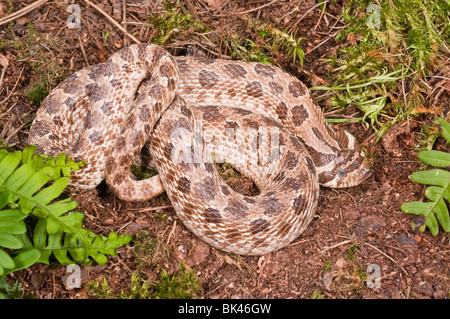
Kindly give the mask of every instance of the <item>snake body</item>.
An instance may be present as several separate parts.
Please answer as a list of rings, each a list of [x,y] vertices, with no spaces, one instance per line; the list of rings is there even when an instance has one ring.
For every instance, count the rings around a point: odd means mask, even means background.
[[[345,187],[357,185],[370,175],[364,155],[354,137],[346,131],[335,131],[327,125],[320,109],[314,102],[305,86],[294,77],[275,67],[262,64],[195,57],[173,57],[161,48],[153,45],[132,45],[113,54],[106,62],[80,70],[58,85],[44,101],[36,116],[30,131],[29,143],[37,145],[39,152],[55,155],[63,152],[78,160],[86,160],[86,166],[73,174],[71,188],[75,190],[94,188],[104,179],[117,195],[124,200],[146,200],[165,190],[179,217],[190,230],[216,248],[244,255],[261,255],[284,247],[301,234],[313,218],[318,202],[319,184],[328,187]],[[213,164],[213,159],[224,159],[245,175],[252,178],[260,191],[257,196],[245,196],[234,191],[221,179]],[[149,153],[159,172],[154,178],[138,181],[129,172],[129,166],[140,155],[143,148]]]

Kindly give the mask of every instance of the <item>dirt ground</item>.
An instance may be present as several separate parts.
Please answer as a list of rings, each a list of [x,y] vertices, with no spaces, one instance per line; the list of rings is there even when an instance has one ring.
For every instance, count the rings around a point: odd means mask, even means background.
[[[113,230],[135,236],[131,243],[119,249],[117,257],[111,257],[105,266],[82,267],[82,287],[70,290],[65,286],[66,267],[59,264],[36,265],[8,276],[8,280],[19,280],[23,285],[26,294],[32,293],[37,298],[92,298],[87,282],[107,279],[111,290],[117,295],[130,288],[132,272],[138,271],[143,280],[153,283],[162,268],[170,274],[177,270],[181,261],[196,273],[201,283],[201,298],[450,298],[449,234],[441,232],[434,238],[429,232],[415,233],[409,227],[415,216],[404,214],[399,208],[403,202],[423,199],[424,187],[409,180],[410,173],[420,168],[415,148],[419,142],[419,124],[431,118],[412,118],[388,132],[382,141],[375,143],[373,131],[360,123],[334,125],[353,133],[366,148],[374,171],[371,178],[357,187],[337,190],[322,188],[316,216],[306,231],[288,247],[262,257],[245,257],[232,255],[216,250],[195,237],[176,216],[165,194],[145,203],[127,203],[115,198],[103,183],[94,191],[75,197],[80,204],[78,210],[86,214],[85,227],[97,233],[108,233]],[[70,13],[66,11],[68,2],[45,3],[14,22],[14,26],[0,25],[0,41],[14,39],[21,42],[33,32],[26,25],[32,23],[38,34],[38,46],[48,59],[51,69],[40,70],[33,66],[33,59],[20,54],[29,47],[9,43],[0,49],[9,62],[0,91],[0,138],[9,145],[22,149],[26,146],[27,133],[38,107],[24,95],[35,81],[45,79],[53,86],[70,74],[88,65],[103,61],[112,53],[133,42],[95,9],[80,0],[82,29],[69,29],[67,24]],[[329,6],[326,16],[318,9],[309,10],[316,1],[273,2],[263,1],[223,1],[219,11],[213,1],[200,0],[186,2],[187,10],[212,30],[195,42],[181,41],[164,46],[175,55],[184,55],[188,44],[197,44],[214,58],[218,52],[227,55],[219,45],[223,24],[240,26],[244,14],[260,21],[269,21],[281,29],[292,26],[301,18],[298,34],[306,38],[302,43],[306,53],[303,69],[288,62],[282,53],[274,59],[276,64],[295,75],[309,87],[328,84],[328,69],[324,59],[333,55],[342,43],[337,43],[332,37],[318,47],[341,23],[337,18],[343,5],[341,1]],[[127,0],[127,30],[143,42],[155,36],[153,27],[146,24],[147,13],[161,13],[165,7],[159,1]],[[122,22],[122,0],[98,5],[115,21]],[[0,5],[0,18],[14,11],[20,8],[17,1],[3,1]],[[349,108],[342,116],[358,114],[356,109]],[[240,181],[238,187],[247,188],[246,182]],[[241,29],[243,35],[255,32]],[[217,45],[211,45],[208,39],[213,39]],[[28,0],[20,3],[29,4],[33,2]],[[376,288],[370,283],[380,283]]]

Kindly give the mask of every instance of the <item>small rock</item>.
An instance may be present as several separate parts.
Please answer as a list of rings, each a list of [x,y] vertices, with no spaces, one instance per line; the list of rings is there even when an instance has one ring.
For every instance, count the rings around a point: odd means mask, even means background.
[[[140,223],[132,222],[125,228],[124,232],[126,235],[130,235],[135,234],[139,231],[143,229],[149,228],[150,225],[147,223]]]
[[[197,240],[196,244],[194,246],[190,255],[186,261],[186,265],[190,267],[200,264],[205,261],[208,257],[210,253],[210,248],[208,244],[201,240]]]
[[[342,213],[343,218],[346,220],[355,220],[359,218],[361,214],[356,210],[350,210]]]
[[[412,247],[417,246],[417,243],[415,239],[410,237],[406,235],[400,235],[396,238],[399,243],[407,246],[411,246]]]
[[[433,292],[433,297],[437,299],[441,299],[446,297],[446,291],[442,289],[436,289],[434,293]]]
[[[342,268],[341,269],[345,267],[347,263],[346,263],[345,259],[341,258],[340,258],[336,261],[336,265],[338,268]]]
[[[413,289],[417,292],[418,292],[427,296],[433,296],[434,290],[434,289],[430,283],[426,282],[421,282],[418,284],[414,285]]]
[[[405,298],[402,293],[400,289],[398,287],[394,287],[391,291],[391,298],[394,299],[403,299]]]
[[[359,222],[359,226],[360,225],[364,228],[375,231],[379,230],[381,228],[386,226],[386,224],[382,218],[376,215],[371,215],[363,217]]]
[[[329,291],[331,290],[332,280],[332,275],[331,271],[328,271],[324,273],[323,278],[323,282],[325,289]]]
[[[41,288],[47,277],[45,273],[40,273],[40,272],[38,273],[33,273],[31,277],[31,283],[34,289],[36,289],[36,290]]]
[[[292,292],[290,293],[286,293],[280,296],[280,299],[298,299],[298,298],[297,294],[296,294]]]

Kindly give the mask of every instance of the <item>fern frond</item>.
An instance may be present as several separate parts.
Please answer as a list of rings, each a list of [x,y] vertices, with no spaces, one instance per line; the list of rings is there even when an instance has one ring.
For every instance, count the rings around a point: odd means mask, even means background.
[[[428,186],[425,192],[425,196],[431,201],[427,202],[416,201],[404,203],[401,207],[402,211],[409,214],[422,215],[425,217],[425,224],[419,227],[419,231],[424,231],[426,226],[435,237],[439,231],[439,223],[445,232],[450,232],[450,216],[447,204],[450,200],[450,172],[443,169],[429,169],[431,170],[414,172],[411,176],[411,180]],[[418,153],[418,158],[430,165],[442,168],[450,168],[450,154],[445,152],[432,150],[424,150]],[[442,126],[442,135],[450,144],[450,124],[442,119],[438,119],[438,123]]]
[[[76,162],[62,154],[55,158],[45,155],[35,154],[35,146],[26,147],[23,152],[17,151],[11,154],[4,150],[0,150],[0,277],[14,271],[28,267],[37,262],[49,263],[52,255],[61,263],[82,263],[89,264],[94,260],[100,264],[106,263],[107,259],[106,255],[116,255],[115,249],[131,241],[131,236],[118,235],[113,232],[107,237],[95,234],[91,231],[82,228],[83,213],[73,211],[79,204],[69,198],[57,200],[69,182],[70,175],[72,170],[78,170],[83,164]],[[38,219],[30,236],[24,221],[26,218]]]

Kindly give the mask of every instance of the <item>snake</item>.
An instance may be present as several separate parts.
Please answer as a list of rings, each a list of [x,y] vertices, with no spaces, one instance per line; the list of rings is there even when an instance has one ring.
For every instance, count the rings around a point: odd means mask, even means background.
[[[28,143],[36,146],[36,151],[54,156],[63,153],[77,161],[84,160],[84,167],[72,173],[69,190],[75,192],[95,188],[104,180],[118,197],[127,201],[145,201],[166,191],[177,215],[186,227],[203,240],[217,249],[242,255],[263,255],[285,247],[301,235],[313,219],[318,205],[320,186],[338,188],[355,186],[366,180],[372,173],[364,153],[355,137],[347,131],[333,129],[326,121],[322,111],[305,85],[295,77],[275,66],[261,63],[209,58],[202,56],[173,56],[161,47],[153,44],[133,44],[114,53],[105,62],[89,66],[74,73],[54,88],[41,104],[30,129]],[[251,197],[235,191],[223,180],[214,164],[226,161],[242,174],[252,179],[260,193]],[[130,171],[130,166],[140,158],[157,168],[158,175],[138,181]]]

